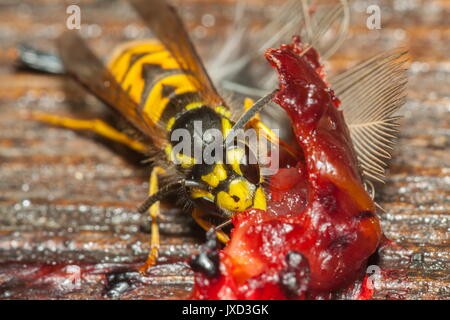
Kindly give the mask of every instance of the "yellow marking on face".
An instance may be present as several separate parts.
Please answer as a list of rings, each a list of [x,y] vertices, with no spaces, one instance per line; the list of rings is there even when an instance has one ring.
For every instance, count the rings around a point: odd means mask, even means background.
[[[214,188],[218,186],[220,182],[221,181],[225,180],[227,177],[227,173],[223,165],[219,163],[215,165],[213,171],[208,174],[201,176],[202,181],[206,182],[209,185]]]
[[[177,161],[179,165],[181,165],[182,168],[191,168],[196,163],[195,158],[190,157],[185,155],[181,153],[178,153],[176,156]]]
[[[263,189],[262,191],[262,187],[258,187],[255,193],[254,198],[253,208],[262,210],[266,210],[267,208],[266,203],[266,199]]]
[[[225,139],[226,138],[230,131],[232,127],[231,123],[227,118],[223,117],[221,119],[222,128],[222,132]]]
[[[164,85],[172,86],[176,88],[174,93],[178,95],[190,92],[196,92],[196,87],[194,84],[197,80],[193,77],[189,75],[181,74],[176,75],[168,76],[158,82],[152,89],[145,103],[144,109],[144,113],[154,122],[158,122],[161,116],[163,111],[168,103],[170,99],[162,95],[162,90]]]
[[[202,102],[192,102],[185,106],[185,109],[188,110],[189,110],[203,106],[205,104]]]
[[[243,174],[240,168],[240,162],[245,153],[243,149],[239,148],[233,148],[235,149],[230,149],[226,151],[226,153],[228,164],[230,164],[232,168],[235,172],[241,176],[243,176]]]
[[[171,130],[176,120],[175,117],[171,117],[168,121],[167,123],[166,130],[169,131]]]
[[[214,201],[214,196],[209,192],[205,190],[198,188],[194,188],[196,187],[192,188],[191,193],[192,198],[196,199],[197,198],[207,198],[213,201]]]
[[[253,200],[253,192],[250,183],[245,180],[237,179],[232,181],[229,185],[229,192],[221,191],[218,193],[216,198],[218,206],[231,211],[238,212],[244,211],[252,206]]]
[[[229,110],[222,106],[217,106],[215,109],[216,112],[228,118],[232,117],[231,116],[231,112]]]

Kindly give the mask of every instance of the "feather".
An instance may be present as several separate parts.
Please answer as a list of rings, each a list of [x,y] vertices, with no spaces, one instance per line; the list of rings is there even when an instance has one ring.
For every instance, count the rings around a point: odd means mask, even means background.
[[[255,32],[250,32],[250,20],[242,18],[249,7],[248,3],[239,1],[236,6],[234,23],[231,28],[228,36],[224,43],[218,51],[220,52],[214,60],[208,63],[208,68],[217,83],[233,81],[241,76],[244,71],[248,73],[248,68],[249,64],[255,61],[261,62],[264,50],[278,43],[284,37],[288,34],[292,35],[300,31],[301,21],[302,17],[299,13],[299,8],[300,1],[296,0],[289,0],[278,9],[276,13],[270,21],[260,30]],[[266,68],[266,71],[271,69]]]
[[[327,59],[335,53],[346,39],[350,23],[350,11],[349,2],[352,0],[340,0],[340,4],[337,4],[330,8],[318,11],[315,15],[312,15],[311,26],[306,25],[306,29],[311,29],[312,37],[308,37],[308,44],[315,48],[319,53],[323,60]],[[322,41],[326,33],[332,29],[334,23],[337,23],[339,27],[335,37],[328,41]]]
[[[395,114],[405,104],[405,92],[407,81],[405,65],[407,61],[407,52],[401,49],[397,49],[379,54],[330,79],[331,86],[342,103],[342,108],[360,164],[365,181],[376,181],[383,182],[385,177],[386,160],[391,158],[391,152],[397,136],[398,119],[401,118]]]
[[[305,43],[315,47],[323,57],[329,57],[338,49],[347,36],[350,18],[349,0],[336,0],[334,4],[315,2],[308,0],[289,0],[278,9],[271,20],[261,30],[254,32],[248,32],[249,26],[241,20],[236,21],[231,30],[230,35],[218,52],[221,52],[214,61],[207,65],[216,82],[221,84],[222,88],[239,94],[259,98],[277,86],[277,77],[263,59],[263,54],[267,48],[278,46],[282,43],[289,43],[293,35],[299,34]],[[236,7],[238,17],[241,17],[246,8],[241,5]],[[334,26],[337,31],[334,37],[324,37]]]

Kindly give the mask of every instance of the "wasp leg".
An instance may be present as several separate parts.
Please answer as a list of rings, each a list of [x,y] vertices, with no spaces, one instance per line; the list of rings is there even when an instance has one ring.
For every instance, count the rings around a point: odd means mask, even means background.
[[[75,130],[80,130],[91,131],[103,137],[126,145],[132,149],[142,153],[145,153],[148,149],[145,145],[138,141],[134,140],[127,135],[115,129],[105,122],[99,119],[93,119],[85,120],[69,118],[45,113],[34,112],[30,115],[32,119],[51,124]]]
[[[153,204],[148,210],[151,218],[151,237],[150,244],[151,246],[149,254],[145,264],[140,267],[139,270],[141,273],[145,273],[148,269],[156,263],[158,256],[160,245],[159,231],[157,218],[161,217],[159,200]],[[156,193],[157,193],[159,188],[158,183],[158,176],[159,176],[165,173],[165,169],[156,165],[152,170],[150,177],[149,186],[149,195],[151,196]]]
[[[276,145],[279,145],[285,149],[290,155],[297,159],[299,158],[298,151],[291,147],[288,143],[281,139],[268,127],[261,121],[259,113],[258,113],[247,122],[247,127],[251,127],[261,134],[270,142]],[[246,111],[255,104],[252,98],[246,98],[244,101],[244,110]]]
[[[209,231],[211,228],[215,228],[215,226],[211,223],[205,220],[204,218],[207,214],[201,210],[197,208],[194,208],[192,212],[192,216],[196,223],[200,225],[205,231]],[[218,239],[223,243],[226,244],[230,239],[226,233],[221,230],[216,230],[216,234]]]

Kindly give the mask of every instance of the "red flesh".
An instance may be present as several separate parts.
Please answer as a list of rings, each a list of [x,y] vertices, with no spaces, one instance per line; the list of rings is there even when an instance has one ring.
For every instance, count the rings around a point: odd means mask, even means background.
[[[295,135],[305,157],[295,168],[282,169],[271,178],[268,211],[250,210],[233,218],[234,227],[229,244],[220,252],[220,276],[210,279],[200,273],[196,273],[193,297],[197,299],[263,299],[312,298],[325,295],[353,282],[360,274],[369,256],[376,251],[382,236],[381,227],[375,213],[374,203],[363,187],[349,133],[341,112],[338,108],[339,101],[323,79],[323,73],[316,50],[311,49],[301,56],[302,50],[299,38],[294,38],[294,43],[266,51],[266,57],[279,74],[280,89],[273,100],[286,110],[291,120]],[[289,266],[285,258],[289,252],[300,252],[308,263],[296,269]],[[287,290],[282,280],[288,273],[298,280],[294,292]],[[367,297],[367,291],[362,296]]]

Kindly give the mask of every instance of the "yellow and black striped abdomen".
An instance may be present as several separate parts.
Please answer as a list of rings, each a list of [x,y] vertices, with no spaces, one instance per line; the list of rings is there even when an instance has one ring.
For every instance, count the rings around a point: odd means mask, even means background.
[[[196,106],[204,104],[201,100],[196,88],[196,78],[182,71],[177,62],[161,43],[153,40],[146,41],[137,41],[126,43],[117,48],[113,54],[108,66],[112,73],[123,88],[143,109],[143,114],[147,116],[154,123],[159,123],[166,127],[170,120],[188,106]]]

